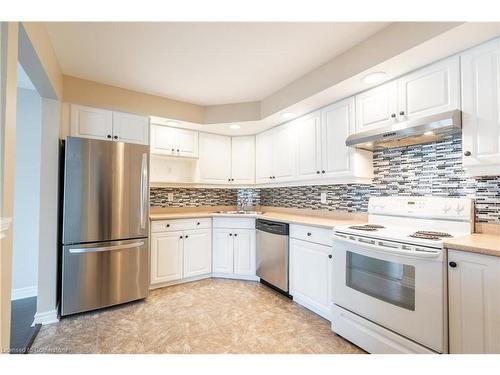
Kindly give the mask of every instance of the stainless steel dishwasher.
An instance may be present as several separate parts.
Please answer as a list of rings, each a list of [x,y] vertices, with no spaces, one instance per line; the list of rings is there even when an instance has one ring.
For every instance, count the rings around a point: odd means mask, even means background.
[[[256,274],[260,277],[262,282],[283,292],[288,294],[288,278],[289,256],[289,225],[285,223],[271,221],[267,220],[259,219],[256,222],[256,256],[257,266]]]

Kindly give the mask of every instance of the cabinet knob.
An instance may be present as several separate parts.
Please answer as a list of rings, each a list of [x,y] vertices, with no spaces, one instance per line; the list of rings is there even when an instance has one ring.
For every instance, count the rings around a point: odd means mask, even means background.
[[[188,237],[188,235],[187,235],[183,238],[187,239]]]
[[[177,153],[178,152],[181,150],[177,149]]]
[[[237,235],[238,234],[234,234],[235,238]]]
[[[464,154],[464,156],[471,156],[471,152],[469,151],[465,151]]]
[[[170,224],[166,224],[167,229],[169,226],[170,228]]]
[[[180,239],[184,238],[182,237],[184,236],[180,236]]]
[[[452,268],[456,268],[457,266],[456,262],[451,261],[450,263],[449,261],[449,266]]]
[[[108,134],[107,137],[109,139],[113,138],[112,137],[112,136]]]
[[[200,222],[197,222],[197,225],[200,225]]]
[[[402,116],[406,114],[405,113],[404,111],[400,111],[399,114],[400,115]]]
[[[330,258],[331,260],[332,256],[331,253],[330,255],[329,253],[328,258]]]
[[[118,139],[118,135],[117,137],[115,134],[114,139]]]
[[[232,236],[232,233],[229,233],[229,236]]]
[[[319,169],[318,171],[316,171],[317,174],[321,174],[320,173]]]
[[[325,172],[325,170],[323,170],[320,172],[324,174]]]
[[[394,113],[392,113],[391,116],[391,118],[396,118],[396,114]]]
[[[313,234],[311,232],[307,232],[307,236],[311,236]]]
[[[173,152],[176,150],[173,148],[170,150]]]

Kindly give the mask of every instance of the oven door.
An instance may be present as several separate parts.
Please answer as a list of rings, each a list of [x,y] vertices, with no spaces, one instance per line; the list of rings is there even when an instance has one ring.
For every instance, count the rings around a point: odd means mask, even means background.
[[[445,306],[445,289],[443,252],[438,249],[431,249],[427,252],[406,251],[397,243],[335,233],[334,240],[333,302],[337,305],[397,333],[438,352],[444,352],[446,347]]]

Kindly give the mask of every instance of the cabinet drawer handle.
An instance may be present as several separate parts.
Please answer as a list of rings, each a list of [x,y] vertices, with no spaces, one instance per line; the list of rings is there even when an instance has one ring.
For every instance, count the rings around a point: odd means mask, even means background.
[[[331,253],[330,255],[329,253],[328,258],[330,258],[331,260],[332,256]]]
[[[471,156],[471,152],[469,151],[465,151],[464,154],[464,156]]]
[[[456,268],[457,266],[456,262],[451,261],[450,263],[449,261],[449,266],[452,268]]]

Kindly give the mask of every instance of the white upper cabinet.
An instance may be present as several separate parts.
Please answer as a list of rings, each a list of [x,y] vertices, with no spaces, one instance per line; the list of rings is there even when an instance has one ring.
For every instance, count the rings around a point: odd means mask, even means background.
[[[231,182],[238,184],[253,184],[255,181],[255,136],[239,136],[231,138]]]
[[[273,182],[291,181],[296,178],[296,151],[297,147],[296,128],[294,123],[292,122],[277,127],[273,129],[274,133],[273,142]]]
[[[402,77],[398,81],[398,109],[397,114],[400,120],[411,119],[460,108],[460,89],[459,60],[459,56],[453,56],[418,70]]]
[[[227,184],[231,182],[231,138],[227,136],[205,133],[199,133],[199,181],[204,183],[219,184]]]
[[[121,142],[142,144],[147,145],[149,144],[149,118],[127,113],[113,112],[113,139]]]
[[[392,124],[396,121],[398,86],[396,80],[382,85],[361,93],[355,96],[356,106],[356,131],[359,132]]]
[[[128,143],[149,144],[149,121],[148,117],[119,112],[115,112],[107,110],[71,104],[71,136],[114,141],[120,141]]]
[[[448,255],[449,266],[448,271],[449,324],[449,341],[450,353],[454,354],[465,353],[493,353],[500,354],[500,257],[449,250]]]
[[[168,127],[163,125],[151,124],[151,152],[154,154],[185,157],[194,158],[198,158],[198,132],[185,129]]]
[[[321,116],[319,111],[300,118],[294,121],[295,123],[297,134],[297,174],[299,179],[320,179],[322,167],[321,164]]]
[[[256,183],[268,183],[272,182],[273,170],[273,147],[274,129],[272,129],[256,135]]]
[[[112,140],[113,132],[113,112],[108,110],[101,109],[71,104],[71,136],[108,140]]]
[[[348,136],[355,131],[355,103],[354,98],[349,98],[336,103],[327,107],[322,110],[321,135],[322,143],[322,173],[326,177],[334,177],[340,175],[350,174],[351,170],[351,166],[354,162],[353,158],[355,154],[364,151],[345,146],[345,141]],[[366,173],[371,174],[371,168]],[[371,163],[371,159],[367,162]]]
[[[468,174],[473,176],[490,175],[498,175],[500,168],[500,37],[494,40],[467,51],[461,55],[462,102],[463,164]]]

